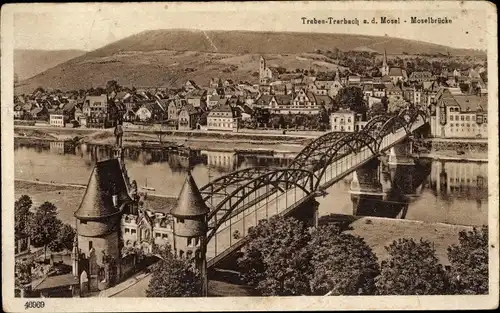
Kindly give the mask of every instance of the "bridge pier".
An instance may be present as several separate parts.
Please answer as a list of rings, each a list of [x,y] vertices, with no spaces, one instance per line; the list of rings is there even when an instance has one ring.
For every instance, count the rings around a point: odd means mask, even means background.
[[[349,193],[351,194],[380,195],[385,195],[383,186],[381,182],[381,178],[380,167],[381,163],[378,159],[373,159],[364,165],[353,172],[353,177],[351,181]]]
[[[319,214],[319,202],[312,198],[303,204],[295,210],[290,216],[304,222],[307,226],[316,228],[318,226]]]
[[[389,165],[415,165],[414,159],[411,155],[413,151],[413,145],[411,140],[406,140],[405,142],[399,143],[392,147],[389,151],[388,161]]]

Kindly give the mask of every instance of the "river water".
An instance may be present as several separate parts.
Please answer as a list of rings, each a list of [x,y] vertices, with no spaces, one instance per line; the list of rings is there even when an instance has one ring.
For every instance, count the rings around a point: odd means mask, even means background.
[[[331,214],[351,214],[355,212],[359,216],[376,216],[465,225],[480,225],[487,224],[488,216],[488,164],[479,162],[438,161],[427,159],[418,159],[415,165],[391,166],[376,162],[370,166],[377,168],[378,177],[373,177],[381,187],[382,193],[366,193],[352,186],[353,174],[327,189],[325,195],[318,198],[320,216],[327,216]],[[125,163],[130,177],[137,181],[137,185],[155,189],[151,194],[172,197],[177,197],[190,166],[197,184],[201,186],[218,177],[234,170],[252,166],[287,166],[294,155],[253,155],[224,151],[217,151],[215,146],[213,151],[201,150],[186,153],[148,150],[137,148],[125,148]],[[21,180],[36,180],[44,182],[64,183],[86,185],[95,161],[105,159],[112,155],[112,147],[83,144],[77,145],[60,142],[39,141],[35,144],[16,138],[15,145],[15,178]]]

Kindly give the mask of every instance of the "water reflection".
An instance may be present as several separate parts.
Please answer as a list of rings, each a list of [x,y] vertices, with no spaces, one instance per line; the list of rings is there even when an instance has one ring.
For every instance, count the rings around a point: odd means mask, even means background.
[[[360,216],[371,216],[445,222],[454,224],[481,225],[487,223],[488,210],[487,201],[488,194],[487,187],[487,163],[475,162],[461,162],[431,161],[427,159],[416,160],[415,165],[400,165],[392,166],[380,161],[376,171],[363,169],[352,176],[359,182],[350,186],[352,206],[352,214]],[[371,177],[365,178],[357,173],[372,173]],[[365,182],[365,186],[359,181]],[[371,188],[365,187],[371,184]],[[378,187],[378,193],[374,192]]]
[[[320,215],[338,214],[378,216],[457,224],[480,225],[487,223],[488,201],[487,183],[488,179],[487,163],[444,161],[435,161],[420,159],[414,165],[392,166],[376,160],[344,180],[330,187],[324,197],[318,198]],[[284,167],[289,164],[293,156],[281,155],[277,157],[269,154],[252,154],[248,152],[205,150],[185,150],[171,151],[126,147],[124,151],[125,161],[129,175],[141,186],[146,184],[155,189],[153,194],[177,197],[189,167],[193,168],[193,175],[198,185],[203,185],[216,178],[235,170],[251,166],[271,166]],[[111,146],[40,141],[33,142],[15,139],[15,179],[50,181],[61,183],[87,184],[94,162],[113,156],[113,151]]]

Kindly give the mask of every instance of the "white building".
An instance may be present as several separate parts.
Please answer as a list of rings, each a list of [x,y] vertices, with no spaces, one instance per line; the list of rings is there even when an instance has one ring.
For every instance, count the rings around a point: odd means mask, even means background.
[[[64,113],[54,113],[49,115],[49,123],[51,126],[58,127],[65,127]]]
[[[341,109],[331,114],[330,119],[331,127],[331,131],[336,132],[353,132],[361,130],[366,125],[366,121],[362,121],[362,114],[357,114],[353,111],[344,109]]]
[[[231,131],[238,132],[238,117],[235,111],[231,106],[226,104],[227,105],[221,105],[215,108],[208,114],[207,121],[207,130]]]
[[[436,113],[431,120],[431,132],[434,137],[445,138],[488,138],[488,128],[487,130],[488,120],[487,103],[488,101],[487,96],[469,95],[453,95],[446,89],[437,101],[436,109]]]

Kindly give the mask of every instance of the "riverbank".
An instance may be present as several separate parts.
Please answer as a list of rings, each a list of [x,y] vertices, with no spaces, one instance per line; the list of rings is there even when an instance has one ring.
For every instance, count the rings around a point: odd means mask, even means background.
[[[384,246],[401,237],[418,239],[423,238],[435,242],[437,254],[441,261],[446,263],[446,249],[450,244],[457,243],[459,230],[471,229],[471,226],[440,223],[375,217],[354,217],[349,215],[334,214],[334,221],[347,221],[349,225],[348,231],[360,236],[370,245],[379,258],[383,258],[387,255]],[[29,195],[32,199],[34,208],[46,201],[54,203],[58,209],[58,217],[65,223],[74,225],[75,220],[73,214],[78,207],[85,191],[82,185],[43,183],[15,180],[15,200],[24,194]],[[145,204],[148,209],[167,212],[176,204],[176,199],[172,197],[162,197],[148,194]],[[324,216],[320,221],[325,218],[327,222],[332,216]]]
[[[277,152],[286,152],[297,153],[310,141],[322,133],[313,132],[308,134],[304,133],[291,135],[284,135],[280,134],[245,130],[240,133],[193,131],[189,132],[183,131],[165,131],[161,136],[161,142],[176,145],[182,145],[191,149],[204,150],[209,150],[217,147],[217,151],[234,151],[235,149],[248,150],[273,150]],[[82,143],[101,145],[112,145],[116,142],[112,129],[90,129],[43,127],[21,126],[14,127],[14,137],[27,141],[31,141],[35,142],[40,140],[57,141],[72,141]],[[140,147],[143,143],[156,144],[160,143],[160,136],[153,131],[141,130],[125,130],[123,137],[123,147]]]

